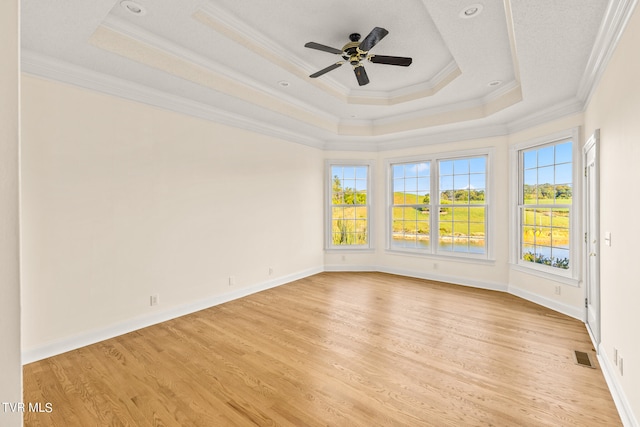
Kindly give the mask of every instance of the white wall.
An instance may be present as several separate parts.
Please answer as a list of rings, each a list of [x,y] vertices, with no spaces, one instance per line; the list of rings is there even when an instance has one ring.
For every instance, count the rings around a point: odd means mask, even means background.
[[[586,111],[585,120],[585,130],[588,135],[599,128],[601,132],[600,179],[601,305],[601,354],[611,366],[615,381],[620,386],[635,417],[635,422],[640,421],[640,334],[638,330],[638,305],[640,301],[640,282],[638,271],[638,237],[640,233],[640,224],[637,214],[640,210],[640,199],[637,194],[640,181],[640,68],[640,11],[637,7],[630,21]],[[620,375],[613,357],[615,347],[623,358],[624,376]],[[604,232],[612,232],[612,246],[604,245]]]
[[[19,84],[19,0],[3,0],[0,5],[0,197],[0,402],[22,402],[22,390],[21,386],[22,372],[20,348],[20,304],[19,253]],[[5,412],[4,406],[0,408],[0,426],[19,426],[22,422],[21,413]]]
[[[196,307],[204,301],[211,301],[320,271],[323,263],[322,242],[322,154],[318,150],[70,86],[23,75],[22,84],[22,133],[23,348],[31,361],[89,341],[91,337],[104,338],[145,322],[163,320],[162,313],[178,315],[181,307]],[[150,307],[150,296],[157,293],[161,304]],[[229,277],[235,276],[236,285],[229,287]]]

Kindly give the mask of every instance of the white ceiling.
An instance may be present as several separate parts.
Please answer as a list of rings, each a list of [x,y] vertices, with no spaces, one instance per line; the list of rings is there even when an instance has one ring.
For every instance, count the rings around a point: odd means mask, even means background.
[[[136,0],[146,13],[134,15],[117,0],[21,0],[22,66],[25,72],[112,93],[116,95],[267,133],[305,144],[334,149],[376,149],[436,141],[443,135],[503,134],[548,118],[581,111],[594,78],[597,50],[620,0],[405,0],[393,2],[382,0],[275,0],[269,1],[231,0]],[[341,49],[353,31],[365,36],[376,26],[387,28],[390,34],[370,51],[375,54],[413,57],[411,67],[365,63],[371,84],[359,87],[349,64],[313,80],[307,76],[341,59],[338,55],[303,47],[306,42],[312,41]],[[475,3],[481,5],[481,12],[472,18],[460,17],[464,10]]]

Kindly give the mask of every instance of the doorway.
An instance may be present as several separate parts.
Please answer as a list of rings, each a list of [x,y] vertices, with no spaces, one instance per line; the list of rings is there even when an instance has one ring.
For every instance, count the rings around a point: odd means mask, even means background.
[[[585,168],[584,179],[584,219],[585,241],[585,297],[586,319],[587,328],[590,334],[596,350],[600,342],[600,288],[599,261],[600,257],[599,214],[599,169],[598,164],[600,135],[598,129],[587,141],[583,150],[583,159]]]

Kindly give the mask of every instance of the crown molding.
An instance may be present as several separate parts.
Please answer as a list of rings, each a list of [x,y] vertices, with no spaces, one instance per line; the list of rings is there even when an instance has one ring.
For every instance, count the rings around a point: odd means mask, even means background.
[[[421,135],[406,136],[388,135],[381,137],[368,137],[346,136],[326,141],[226,111],[201,103],[154,89],[81,67],[28,50],[22,50],[21,61],[22,72],[31,75],[80,87],[91,90],[211,121],[225,125],[247,130],[297,143],[319,149],[341,151],[383,151],[489,137],[503,136],[543,124],[562,117],[582,112],[582,102],[574,99],[509,123],[434,133],[428,133],[428,129]]]
[[[412,148],[445,143],[476,139],[504,136],[508,135],[508,129],[506,125],[497,124],[499,125],[493,125],[473,127],[466,129],[456,129],[440,132],[424,133],[420,135],[416,135],[400,138],[396,136],[379,139],[365,139],[361,138],[341,139],[330,140],[325,143],[324,149],[328,151],[386,151],[409,148]]]
[[[584,103],[576,98],[573,98],[534,113],[515,120],[508,123],[507,128],[509,133],[515,133],[565,117],[575,114],[582,113],[584,108]]]
[[[610,0],[604,17],[596,37],[596,39],[578,88],[577,94],[577,98],[582,101],[585,108],[589,103],[591,98],[610,60],[632,14],[639,0]]]
[[[27,74],[75,86],[165,109],[171,111],[211,121],[225,125],[252,131],[266,135],[320,149],[324,148],[324,142],[286,129],[216,108],[196,101],[173,95],[135,83],[97,72],[34,52],[22,49],[21,56],[21,71]]]

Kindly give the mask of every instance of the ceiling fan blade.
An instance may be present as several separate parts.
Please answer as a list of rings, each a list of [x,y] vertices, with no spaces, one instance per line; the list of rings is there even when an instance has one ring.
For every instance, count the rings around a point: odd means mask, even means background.
[[[342,62],[338,62],[327,67],[309,76],[311,78],[316,78],[335,69],[339,67],[344,63]]]
[[[364,66],[360,65],[357,66],[353,68],[358,82],[360,86],[363,86],[369,83],[369,79],[365,70]]]
[[[365,38],[359,45],[359,49],[366,52],[372,48],[380,41],[389,33],[386,29],[379,27],[375,27]]]
[[[342,50],[338,49],[328,46],[313,42],[309,42],[304,45],[304,46],[308,48],[324,51],[329,53],[338,54],[342,54]]]
[[[412,58],[408,57],[387,56],[383,55],[372,55],[368,58],[370,62],[377,63],[392,65],[403,66],[409,66],[412,62]]]

